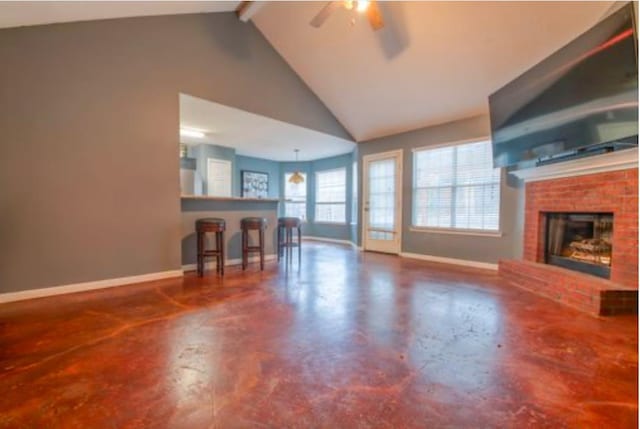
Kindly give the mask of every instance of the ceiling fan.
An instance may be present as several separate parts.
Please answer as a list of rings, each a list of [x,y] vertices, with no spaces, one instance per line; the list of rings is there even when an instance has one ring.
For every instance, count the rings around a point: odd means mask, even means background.
[[[334,11],[340,8],[344,8],[348,11],[352,11],[366,14],[370,24],[374,31],[381,29],[384,25],[381,12],[377,5],[377,2],[373,0],[369,1],[365,0],[346,0],[342,1],[329,1],[311,21],[310,25],[318,29],[329,17]],[[351,23],[355,24],[355,18],[351,18]]]

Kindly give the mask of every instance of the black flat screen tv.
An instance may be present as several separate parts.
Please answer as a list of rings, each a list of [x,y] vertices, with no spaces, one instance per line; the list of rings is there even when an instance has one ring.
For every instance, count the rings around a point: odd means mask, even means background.
[[[635,33],[633,6],[629,3],[565,46],[490,96],[489,101],[494,163],[495,167],[517,166],[517,168],[533,166],[556,159],[636,146],[638,141],[638,86],[637,37]]]

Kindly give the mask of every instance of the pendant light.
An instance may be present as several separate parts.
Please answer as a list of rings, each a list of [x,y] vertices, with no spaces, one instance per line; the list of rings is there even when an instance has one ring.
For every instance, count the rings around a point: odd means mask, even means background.
[[[295,170],[293,174],[291,176],[288,181],[291,183],[296,184],[296,185],[304,182],[304,178],[300,172],[301,171]],[[295,149],[294,151],[296,156],[296,163],[298,163],[298,155],[299,149]]]

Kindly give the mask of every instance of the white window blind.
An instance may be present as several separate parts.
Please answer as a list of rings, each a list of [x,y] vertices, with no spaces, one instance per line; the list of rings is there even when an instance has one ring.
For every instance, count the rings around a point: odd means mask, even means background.
[[[285,173],[284,179],[285,181],[284,198],[285,196],[284,213],[285,217],[296,217],[304,221],[306,220],[307,202],[307,173],[300,173],[304,179],[303,183],[295,184],[288,181],[294,173]]]
[[[413,225],[421,227],[495,231],[499,230],[500,192],[501,173],[499,168],[493,168],[491,144],[488,140],[466,144],[414,151],[413,218]]]
[[[346,168],[316,172],[316,186],[315,221],[319,222],[342,223],[346,223]]]

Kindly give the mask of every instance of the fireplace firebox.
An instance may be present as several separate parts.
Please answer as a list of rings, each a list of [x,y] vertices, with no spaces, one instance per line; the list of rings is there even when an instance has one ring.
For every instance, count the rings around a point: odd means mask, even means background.
[[[608,279],[610,278],[611,268],[612,243],[613,231],[613,213],[546,213],[546,230],[545,263],[550,264]]]

